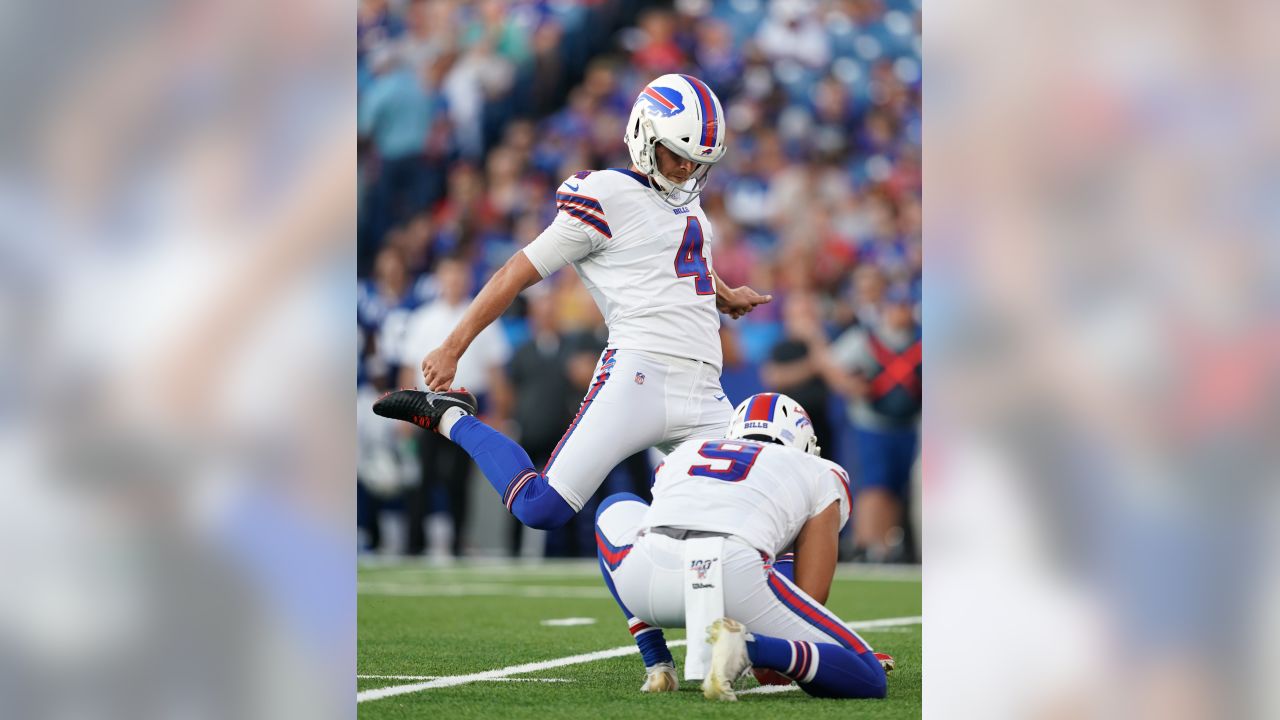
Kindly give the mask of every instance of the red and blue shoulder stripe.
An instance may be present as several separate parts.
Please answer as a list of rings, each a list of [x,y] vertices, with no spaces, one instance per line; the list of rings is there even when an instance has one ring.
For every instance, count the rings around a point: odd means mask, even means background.
[[[557,191],[556,196],[557,208],[593,227],[606,237],[611,239],[611,230],[604,217],[604,210],[599,200],[585,195],[563,191]]]

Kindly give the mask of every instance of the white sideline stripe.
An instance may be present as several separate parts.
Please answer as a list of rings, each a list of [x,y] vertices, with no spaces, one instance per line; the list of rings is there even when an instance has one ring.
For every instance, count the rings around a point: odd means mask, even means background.
[[[846,623],[849,628],[855,630],[873,630],[879,628],[884,628],[922,624],[923,620],[922,616],[891,618],[874,620],[870,620]]]
[[[435,680],[441,676],[397,675],[357,675],[357,679],[396,680]],[[486,681],[493,682],[573,682],[573,680],[560,678],[518,678],[505,677],[501,678],[493,678]]]
[[[504,678],[510,675],[520,674],[633,654],[638,654],[638,648],[633,644],[626,646],[545,661],[524,664],[466,675],[441,677],[431,681],[362,691],[357,693],[357,703],[426,690],[460,685],[472,682]],[[669,648],[686,645],[684,639],[668,643]]]
[[[423,682],[368,690],[357,693],[357,703],[380,699],[437,688],[450,687],[474,682],[505,678],[509,676],[624,656],[638,653],[638,648],[633,644],[624,646],[544,661],[523,664],[465,675],[446,676]],[[889,618],[853,622],[846,625],[854,631],[904,625],[922,624],[922,616]],[[686,644],[685,639],[668,642],[668,647],[680,647]]]
[[[544,626],[561,627],[592,625],[597,623],[597,619],[588,617],[566,617],[568,618],[544,619],[539,623]]]
[[[452,597],[467,596],[512,596],[516,597],[573,599],[578,598],[611,598],[610,593],[602,587],[544,586],[521,586],[502,584],[488,584],[476,583],[457,585],[423,585],[377,582],[358,582],[357,587],[358,594],[367,595],[411,596],[431,597],[444,596]]]

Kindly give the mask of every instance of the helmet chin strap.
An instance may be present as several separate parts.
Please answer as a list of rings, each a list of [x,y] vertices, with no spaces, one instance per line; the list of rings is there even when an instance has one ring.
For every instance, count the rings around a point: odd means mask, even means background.
[[[710,168],[706,168],[698,177],[692,177],[684,183],[678,184],[668,178],[655,168],[655,172],[650,175],[650,182],[663,197],[664,202],[675,207],[682,207],[689,204],[699,197],[705,184]],[[681,194],[685,195],[682,202],[673,202],[672,198]],[[692,188],[684,187],[690,183],[694,184]]]

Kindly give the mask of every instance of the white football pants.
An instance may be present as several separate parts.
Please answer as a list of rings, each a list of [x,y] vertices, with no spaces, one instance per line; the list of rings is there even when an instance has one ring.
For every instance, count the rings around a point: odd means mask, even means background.
[[[719,370],[709,363],[645,351],[606,349],[597,364],[594,378],[577,414],[551,456],[543,472],[549,484],[575,511],[581,509],[616,465],[634,453],[653,447],[666,454],[688,438],[723,438],[735,409],[721,388]]]

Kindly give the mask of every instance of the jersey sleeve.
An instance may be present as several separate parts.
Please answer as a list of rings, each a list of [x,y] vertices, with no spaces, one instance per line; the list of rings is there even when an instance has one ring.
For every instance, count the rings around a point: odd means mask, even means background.
[[[838,465],[828,461],[823,461],[821,469],[821,473],[814,483],[813,502],[810,512],[811,518],[824,510],[833,502],[839,502],[840,522],[841,529],[847,524],[851,514],[852,500],[848,474]]]
[[[524,248],[524,252],[534,266],[544,278],[567,265],[581,260],[603,248],[605,242],[611,238],[611,230],[607,222],[603,205],[592,193],[587,179],[573,176],[560,185],[556,193],[556,200],[558,212],[552,224]]]

